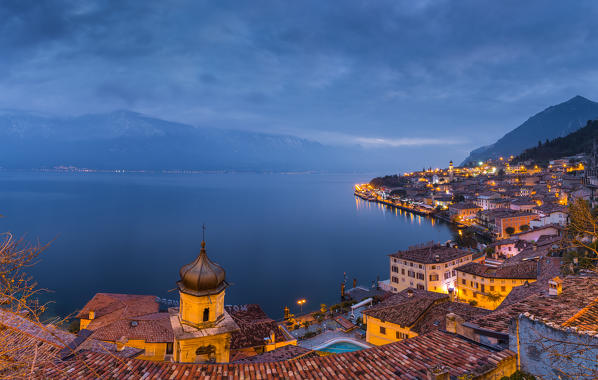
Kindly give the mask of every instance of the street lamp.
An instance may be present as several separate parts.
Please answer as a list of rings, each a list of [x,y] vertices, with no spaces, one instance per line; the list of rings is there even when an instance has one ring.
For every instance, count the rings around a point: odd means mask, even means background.
[[[301,299],[297,301],[297,303],[300,307],[300,312],[302,312],[302,307],[304,303],[305,305],[306,301],[305,299]]]

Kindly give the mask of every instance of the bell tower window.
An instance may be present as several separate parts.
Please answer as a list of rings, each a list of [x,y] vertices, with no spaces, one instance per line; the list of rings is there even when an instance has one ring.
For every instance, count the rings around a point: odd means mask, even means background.
[[[203,321],[206,322],[209,320],[209,308],[205,308],[203,312]]]

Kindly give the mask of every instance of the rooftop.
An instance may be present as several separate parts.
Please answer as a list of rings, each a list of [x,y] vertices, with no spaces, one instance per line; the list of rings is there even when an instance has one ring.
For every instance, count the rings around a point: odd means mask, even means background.
[[[422,247],[414,247],[404,251],[399,251],[388,256],[397,258],[426,264],[441,263],[447,262],[473,254],[473,251],[451,247],[435,244],[437,245]]]
[[[548,296],[547,290],[543,290],[520,301],[499,309],[485,316],[476,319],[471,322],[481,328],[506,333],[511,319],[522,313],[529,312],[538,317],[563,326],[569,326],[591,331],[598,331],[598,277],[576,276],[570,276],[563,279],[562,292],[559,296]]]
[[[515,279],[536,279],[538,274],[538,265],[534,260],[511,265],[502,265],[498,267],[492,267],[482,264],[474,262],[466,264],[458,268],[457,271],[474,275],[486,278]]]
[[[315,378],[366,378],[387,379],[406,378],[425,378],[428,370],[436,366],[445,366],[453,377],[468,375],[478,376],[496,368],[497,364],[507,360],[514,360],[515,353],[508,350],[498,351],[452,334],[440,331],[434,332],[383,346],[347,353],[317,357],[307,357],[289,361],[230,364],[195,364],[161,363],[131,359],[116,360],[108,355],[88,352],[79,354],[77,361],[73,360],[62,361],[55,366],[38,368],[39,377],[60,378],[70,378],[74,374],[81,378],[95,378],[98,374],[107,374],[115,378],[208,378],[251,379],[274,378],[296,379]]]
[[[88,319],[90,310],[94,312],[94,318],[87,327],[92,330],[111,323],[121,319],[130,318],[159,312],[159,304],[156,300],[156,297],[151,295],[139,295],[108,293],[97,293],[83,308],[75,317]]]
[[[245,305],[225,306],[226,310],[240,329],[232,333],[231,338],[231,349],[237,349],[260,346],[266,345],[265,338],[269,338],[271,332],[275,332],[275,338],[276,342],[294,340],[294,337],[286,336],[275,321],[268,317],[266,313],[262,310],[260,306],[256,304],[249,304]]]

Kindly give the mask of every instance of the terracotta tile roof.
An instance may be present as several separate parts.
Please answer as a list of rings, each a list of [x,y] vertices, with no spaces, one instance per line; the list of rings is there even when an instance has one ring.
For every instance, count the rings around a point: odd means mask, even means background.
[[[548,281],[560,274],[561,258],[557,257],[544,257],[539,260],[540,270],[540,274],[535,282],[530,283],[515,287],[511,291],[499,306],[499,309],[521,301],[526,298],[533,295],[548,291]],[[513,258],[516,258],[518,255]]]
[[[143,340],[149,343],[153,343],[174,342],[174,336],[170,320],[170,315],[166,312],[162,312],[124,319],[99,327],[93,331],[92,337],[99,340],[110,341],[116,341],[125,336],[128,340]]]
[[[373,307],[362,312],[369,317],[380,319],[381,321],[394,323],[403,326],[411,326],[434,304],[443,300],[446,301],[449,299],[448,295],[434,292],[430,292],[423,290],[407,289],[388,298],[388,299]],[[410,291],[412,295],[409,297]]]
[[[567,324],[573,326],[577,325],[584,330],[586,325],[589,330],[596,330],[596,322],[598,315],[598,277],[571,276],[565,278],[562,285],[563,291],[559,296],[549,296],[546,291],[532,295],[518,302],[499,309],[488,315],[476,319],[471,322],[481,328],[500,332],[507,333],[510,321],[519,314],[527,312],[531,313],[535,316],[563,326]]]
[[[466,264],[456,269],[457,271],[474,275],[486,278],[517,279],[536,279],[538,274],[538,269],[537,264],[534,260],[511,265],[502,265],[498,267],[492,267],[482,264],[474,262]]]
[[[9,368],[0,364],[0,377],[20,377],[19,364],[26,362],[31,363],[36,356],[37,365],[52,368],[62,360],[82,351],[108,354],[114,358],[132,357],[138,355],[142,350],[128,347],[117,353],[115,345],[98,341],[89,337],[90,333],[88,330],[82,330],[78,336],[60,329],[52,325],[44,325],[30,320],[14,313],[0,309],[0,350],[6,358],[10,359],[15,365]]]
[[[497,351],[446,332],[435,331],[428,334],[379,347],[348,353],[318,357],[302,358],[290,361],[232,364],[193,364],[159,363],[135,359],[113,360],[110,356],[94,353],[80,353],[77,360],[63,361],[56,367],[37,369],[37,377],[58,378],[142,378],[146,379],[169,378],[204,378],[255,379],[274,378],[297,379],[346,378],[394,379],[398,378],[411,379],[425,378],[427,369],[440,365],[447,368],[451,376],[463,376],[467,374],[479,376],[495,368],[500,362],[514,360],[515,354],[510,350]]]
[[[442,302],[429,308],[417,322],[413,326],[410,330],[415,332],[421,335],[437,329],[446,330],[446,315],[452,313],[462,317],[464,321],[468,321],[489,314],[491,311],[485,309],[474,307],[468,304],[457,302]]]
[[[454,260],[468,255],[472,255],[473,252],[468,250],[449,247],[442,245],[432,245],[434,246],[418,247],[411,248],[405,251],[399,251],[388,256],[420,263],[431,264],[436,262],[440,262],[442,263]]]
[[[156,297],[151,295],[137,295],[109,293],[97,293],[83,308],[77,315],[77,318],[83,318],[88,319],[90,310],[95,313],[95,317],[90,323],[87,328],[92,330],[121,319],[155,313],[159,312],[159,304],[156,300]]]
[[[260,306],[256,304],[225,306],[226,310],[240,329],[240,330],[232,333],[231,338],[231,349],[238,349],[252,347],[262,346],[266,344],[265,338],[269,337],[271,332],[275,333],[276,342],[286,341],[291,340],[290,337],[286,336],[275,321],[268,317],[266,313],[262,310]]]
[[[266,363],[283,361],[301,358],[306,358],[317,357],[319,356],[315,351],[302,347],[294,345],[287,345],[266,353],[245,358],[234,361],[234,363]]]

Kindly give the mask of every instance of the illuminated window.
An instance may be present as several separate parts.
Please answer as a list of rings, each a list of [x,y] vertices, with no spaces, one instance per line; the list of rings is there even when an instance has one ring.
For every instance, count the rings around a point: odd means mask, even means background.
[[[380,327],[380,334],[385,335],[386,333],[386,328],[381,326]]]

